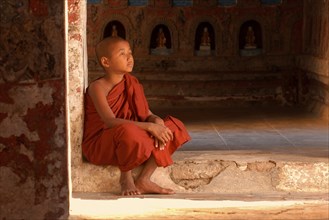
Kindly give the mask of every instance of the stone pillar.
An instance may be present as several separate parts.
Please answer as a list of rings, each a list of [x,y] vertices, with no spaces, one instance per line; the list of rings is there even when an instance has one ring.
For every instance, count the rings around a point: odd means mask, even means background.
[[[68,115],[68,131],[71,157],[71,177],[74,190],[74,184],[79,176],[79,172],[78,168],[82,163],[82,154],[81,147],[83,132],[83,101],[84,93],[87,83],[88,74],[87,63],[86,27],[86,20],[87,16],[86,7],[86,1],[68,1],[68,28],[67,39],[68,43],[67,50],[67,61],[68,65],[67,74],[67,85],[68,109],[67,107]]]

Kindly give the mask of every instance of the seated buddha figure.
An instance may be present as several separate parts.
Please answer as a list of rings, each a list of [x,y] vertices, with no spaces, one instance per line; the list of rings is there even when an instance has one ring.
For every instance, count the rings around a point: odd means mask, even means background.
[[[255,41],[255,36],[254,31],[252,27],[253,26],[249,26],[247,30],[247,32],[245,38],[245,44],[244,48],[247,49],[252,49],[257,48]]]
[[[157,44],[157,48],[165,48],[166,46],[166,38],[165,36],[162,28],[160,28],[157,36],[156,42]]]

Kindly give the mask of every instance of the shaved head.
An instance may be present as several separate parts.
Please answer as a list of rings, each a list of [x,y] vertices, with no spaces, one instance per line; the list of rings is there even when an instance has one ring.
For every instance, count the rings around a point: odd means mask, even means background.
[[[101,63],[100,60],[103,57],[111,57],[114,45],[119,42],[126,41],[126,40],[120,37],[109,37],[105,38],[96,45],[96,55],[99,62]]]

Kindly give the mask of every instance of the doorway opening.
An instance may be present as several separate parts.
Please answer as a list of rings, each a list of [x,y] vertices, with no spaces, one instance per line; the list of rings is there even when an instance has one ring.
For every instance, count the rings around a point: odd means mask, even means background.
[[[327,155],[326,148],[328,144],[327,136],[328,132],[327,122],[299,109],[287,108],[273,108],[269,106],[263,108],[252,106],[247,108],[231,107],[220,108],[211,105],[219,100],[209,100],[207,108],[201,108],[197,102],[203,99],[192,100],[197,107],[190,105],[189,100],[184,100],[186,108],[161,108],[157,106],[152,110],[160,115],[171,114],[180,118],[185,122],[192,135],[193,141],[183,147],[180,151],[229,151],[233,154],[238,151],[264,151],[278,153],[286,153],[290,152],[311,155]],[[119,191],[117,178],[119,174],[118,169],[111,167],[100,167],[84,162],[82,158],[81,147],[83,124],[83,100],[84,90],[87,84],[88,72],[87,64],[88,58],[85,49],[87,45],[86,25],[84,20],[87,16],[85,3],[80,2],[82,10],[79,15],[81,19],[77,29],[68,33],[68,55],[67,60],[72,69],[68,69],[67,81],[68,95],[68,103],[69,136],[71,147],[70,152],[72,188],[70,192],[86,192]],[[207,89],[213,89],[215,85],[212,78],[205,83]],[[189,85],[201,86],[194,79]],[[242,84],[239,89],[243,90],[246,84]],[[82,40],[76,38],[76,34],[80,35]],[[231,82],[226,80],[224,86]],[[312,145],[311,151],[306,147]],[[91,173],[96,174],[90,178]]]

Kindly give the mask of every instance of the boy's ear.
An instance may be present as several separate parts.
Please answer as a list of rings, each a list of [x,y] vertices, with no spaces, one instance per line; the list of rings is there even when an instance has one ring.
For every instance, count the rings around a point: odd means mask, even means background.
[[[109,67],[109,62],[108,58],[104,57],[101,57],[100,62],[101,60],[101,65],[105,67]]]

